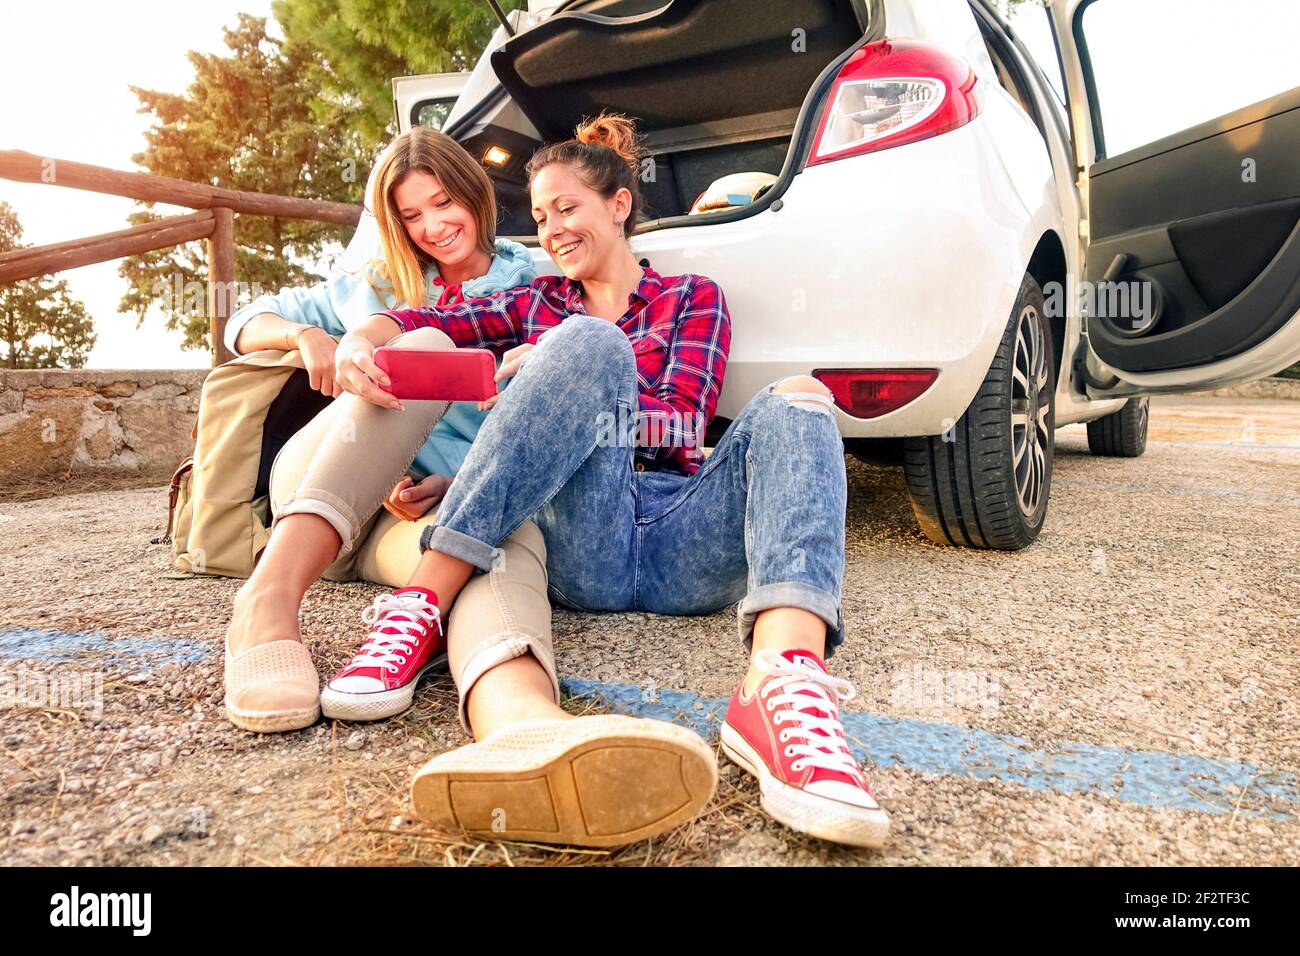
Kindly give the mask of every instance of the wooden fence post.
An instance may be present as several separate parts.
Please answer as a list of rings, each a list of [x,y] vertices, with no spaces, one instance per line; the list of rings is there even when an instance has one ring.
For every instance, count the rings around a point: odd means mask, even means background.
[[[226,207],[214,207],[214,229],[208,241],[208,291],[207,300],[211,326],[213,366],[220,365],[236,357],[224,344],[224,336],[226,321],[234,311],[236,301],[235,252],[233,228],[233,209]]]

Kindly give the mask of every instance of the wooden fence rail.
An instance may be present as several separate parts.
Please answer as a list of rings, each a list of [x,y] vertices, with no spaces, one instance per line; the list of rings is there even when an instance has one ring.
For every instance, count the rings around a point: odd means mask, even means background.
[[[0,255],[0,282],[14,282],[77,267],[143,253],[211,236],[214,227],[215,213],[210,209],[188,215],[172,217],[118,231],[60,243],[14,250]]]
[[[0,178],[73,188],[201,210],[189,215],[170,217],[115,232],[0,254],[0,282],[14,282],[81,266],[165,248],[200,239],[208,239],[208,304],[214,365],[232,358],[224,343],[224,326],[234,307],[234,297],[221,292],[235,283],[233,216],[237,213],[356,226],[363,208],[358,205],[234,190],[149,174],[116,170],[14,150],[0,150]]]

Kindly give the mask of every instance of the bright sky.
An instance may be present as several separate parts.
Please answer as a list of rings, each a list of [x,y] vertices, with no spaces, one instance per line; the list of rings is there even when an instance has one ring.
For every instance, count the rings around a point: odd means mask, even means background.
[[[0,0],[0,146],[119,169],[132,169],[131,155],[142,150],[147,123],[127,85],[181,93],[194,76],[185,51],[225,52],[220,27],[233,25],[238,11],[270,17],[270,0],[110,0]],[[1295,0],[1100,0],[1085,16],[1112,154],[1300,84],[1300,3]],[[99,341],[90,357],[90,367],[199,367],[209,363],[207,353],[181,351],[178,333],[167,333],[156,315],[137,331],[134,316],[116,314],[125,285],[114,261],[61,273],[95,318]],[[45,244],[125,228],[132,200],[69,189],[0,180],[0,197],[16,209],[29,244]],[[1053,56],[1041,11],[1025,8],[1013,21],[1028,44]]]
[[[148,117],[136,114],[140,103],[127,86],[181,93],[195,77],[186,52],[226,53],[221,27],[235,25],[238,11],[270,18],[270,0],[111,0],[0,0],[0,147],[120,169],[137,169],[129,157],[144,149]],[[204,367],[212,362],[208,353],[180,349],[180,332],[166,332],[160,316],[152,315],[138,331],[133,314],[116,314],[126,286],[114,261],[60,273],[95,318],[98,340],[87,365],[102,368]],[[131,199],[41,184],[26,184],[0,179],[0,198],[14,207],[24,228],[23,242],[37,246],[127,228],[126,216],[136,207]]]
[[[1083,14],[1083,28],[1100,96],[1107,151],[1112,156],[1280,93],[1300,86],[1300,2],[1296,0],[1097,0]],[[1011,23],[1054,84],[1060,80],[1046,65],[1056,57],[1044,12],[1028,4],[1019,8]]]

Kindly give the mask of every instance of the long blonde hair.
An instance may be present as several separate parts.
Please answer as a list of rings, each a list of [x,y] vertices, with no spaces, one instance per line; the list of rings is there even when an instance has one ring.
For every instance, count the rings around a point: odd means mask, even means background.
[[[416,127],[395,139],[381,160],[369,201],[377,222],[384,259],[372,261],[367,268],[367,278],[379,293],[379,284],[389,285],[399,304],[418,308],[426,304],[425,270],[433,258],[411,241],[394,201],[393,192],[412,172],[420,171],[434,176],[453,201],[460,203],[473,212],[478,232],[478,247],[491,256],[495,251],[497,208],[491,181],[479,163],[457,142],[444,134],[425,127]]]

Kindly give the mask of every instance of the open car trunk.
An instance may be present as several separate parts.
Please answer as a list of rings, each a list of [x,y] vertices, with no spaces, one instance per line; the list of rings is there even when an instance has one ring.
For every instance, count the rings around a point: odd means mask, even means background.
[[[540,133],[541,141],[506,136],[517,159],[495,173],[503,214],[502,233],[520,235],[533,232],[522,169],[526,156],[541,143],[565,139],[583,119],[608,109],[635,118],[654,167],[641,180],[648,220],[688,214],[695,199],[720,177],[743,172],[781,173],[807,92],[828,64],[862,38],[867,26],[868,0],[619,0],[600,0],[573,6],[511,39],[491,55],[492,66],[512,101]],[[469,147],[490,145],[491,127],[477,134]]]

